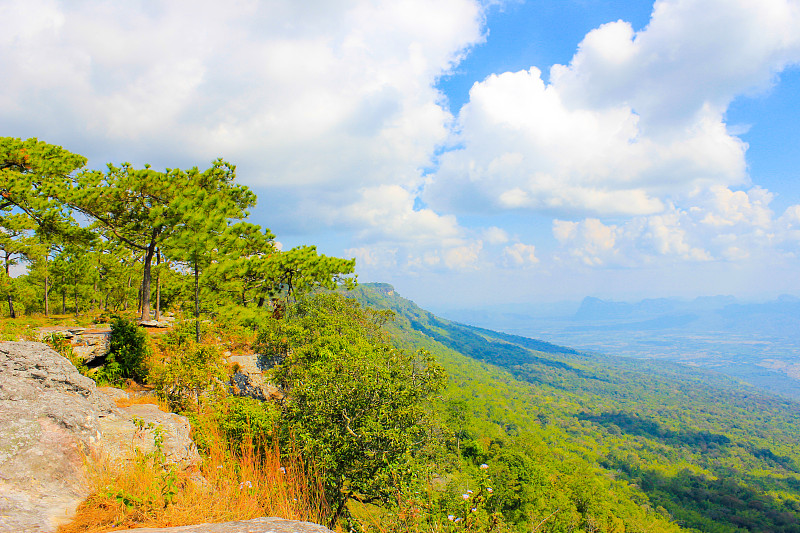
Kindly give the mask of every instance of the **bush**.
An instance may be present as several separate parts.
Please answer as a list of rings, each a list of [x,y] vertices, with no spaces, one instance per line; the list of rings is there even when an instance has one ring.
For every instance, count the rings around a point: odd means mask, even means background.
[[[52,333],[44,337],[43,341],[47,344],[62,356],[68,359],[82,375],[88,375],[89,370],[84,359],[75,354],[69,341],[60,333]]]
[[[157,387],[159,396],[166,401],[171,409],[177,411],[184,411],[201,408],[204,398],[211,398],[225,393],[227,376],[227,366],[217,346],[200,345],[189,343],[183,349],[179,355],[170,358],[163,364],[154,365],[152,380]]]
[[[110,350],[106,358],[106,363],[96,374],[97,381],[115,384],[119,384],[128,379],[144,384],[148,376],[147,364],[150,354],[146,332],[133,321],[117,317],[112,321],[111,330]]]

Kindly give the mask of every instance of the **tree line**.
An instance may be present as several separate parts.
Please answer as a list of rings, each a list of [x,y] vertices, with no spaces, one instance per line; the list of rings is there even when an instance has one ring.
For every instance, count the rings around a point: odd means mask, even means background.
[[[199,318],[202,308],[225,302],[243,306],[265,307],[315,286],[332,287],[353,284],[354,261],[320,255],[314,246],[300,246],[287,251],[280,250],[271,231],[248,221],[249,211],[256,203],[256,196],[250,189],[237,183],[235,165],[217,158],[206,170],[169,168],[162,171],[147,165],[140,169],[126,163],[101,170],[88,170],[85,157],[36,139],[0,137],[0,243],[0,289],[13,319],[20,312],[42,311],[48,317],[53,311],[53,293],[60,297],[61,313],[91,309],[126,310],[135,303],[141,320],[159,320],[164,305],[180,298],[192,300],[195,316]],[[27,275],[13,277],[12,266],[25,264]]]

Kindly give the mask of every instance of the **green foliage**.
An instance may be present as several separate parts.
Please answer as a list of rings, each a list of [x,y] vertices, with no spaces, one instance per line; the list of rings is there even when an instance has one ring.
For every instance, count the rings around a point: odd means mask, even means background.
[[[258,350],[277,362],[271,373],[286,394],[280,420],[283,438],[296,444],[322,470],[326,496],[334,511],[332,524],[345,512],[345,505],[352,496],[364,501],[389,501],[394,480],[409,474],[407,467],[411,455],[424,447],[428,434],[424,401],[443,387],[444,377],[441,369],[426,352],[410,353],[393,348],[380,328],[383,315],[362,309],[356,302],[336,294],[322,294],[300,301],[283,320],[270,319],[259,336]]]
[[[218,347],[211,345],[200,345],[193,343],[187,343],[181,349],[178,355],[173,356],[164,362],[153,366],[151,373],[151,382],[155,385],[160,396],[165,399],[172,410],[179,411],[200,410],[207,399],[213,402],[217,396],[224,394],[226,387],[227,368]]]
[[[175,322],[173,326],[165,333],[161,336],[160,343],[170,349],[181,349],[195,345],[195,323],[182,319]],[[204,335],[208,333],[208,324],[201,323],[201,333]]]
[[[59,146],[51,145],[33,138],[25,140],[0,136],[0,209],[13,207],[25,213],[37,222],[44,232],[63,231],[69,220],[64,214],[61,202],[57,200],[60,193],[67,189],[71,175],[85,165],[86,159],[82,156],[70,153]]]
[[[398,345],[428,347],[452,377],[442,408],[452,432],[448,448],[457,451],[467,465],[454,470],[451,482],[459,488],[472,483],[469,472],[477,459],[487,462],[497,485],[492,509],[502,513],[506,521],[528,532],[546,519],[538,531],[598,530],[603,531],[664,530],[678,529],[667,522],[671,519],[696,530],[720,532],[757,531],[797,531],[800,527],[800,476],[798,472],[800,416],[796,403],[763,395],[723,377],[671,364],[580,353],[565,348],[544,352],[541,342],[456,324],[437,318],[393,294],[391,287],[361,285],[355,292],[362,301],[393,309],[399,316],[389,327]],[[457,354],[441,344],[462,349],[476,357],[502,365],[504,370]]]
[[[71,344],[61,333],[50,333],[43,338],[44,342],[61,355],[69,360],[82,375],[89,375],[89,370],[86,364],[85,360],[75,354]]]
[[[146,332],[133,321],[118,317],[114,319],[111,325],[111,334],[110,347],[105,364],[94,374],[97,381],[102,383],[121,384],[128,379],[143,383],[148,379],[148,360],[151,353]]]
[[[276,431],[279,425],[280,410],[278,406],[269,402],[264,402],[245,397],[228,397],[217,416],[218,425],[223,434],[234,449],[238,449],[245,443],[252,444],[259,448],[258,452],[263,452],[265,446],[271,446]]]

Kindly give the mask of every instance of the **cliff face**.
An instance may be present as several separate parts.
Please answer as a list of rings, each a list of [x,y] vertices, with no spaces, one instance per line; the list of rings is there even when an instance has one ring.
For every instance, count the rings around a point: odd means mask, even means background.
[[[126,393],[113,388],[111,394],[98,389],[92,380],[80,374],[71,363],[44,344],[24,342],[1,342],[0,347],[0,532],[37,531],[55,531],[58,525],[68,520],[77,506],[88,494],[84,471],[84,460],[93,455],[107,454],[112,457],[123,457],[134,445],[147,453],[153,446],[152,436],[138,430],[133,422],[134,417],[162,426],[164,430],[164,451],[169,461],[186,465],[200,459],[189,436],[190,426],[185,417],[160,411],[153,405],[135,405],[122,409],[116,408],[112,396]]]

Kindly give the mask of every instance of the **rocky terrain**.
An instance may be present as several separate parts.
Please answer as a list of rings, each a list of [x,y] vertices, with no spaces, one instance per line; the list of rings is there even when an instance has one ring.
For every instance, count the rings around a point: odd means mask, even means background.
[[[0,342],[0,532],[55,532],[59,524],[67,522],[78,505],[89,493],[84,477],[84,461],[99,456],[122,457],[136,446],[146,452],[152,450],[153,438],[142,427],[151,424],[162,426],[164,434],[163,450],[168,460],[187,467],[200,459],[189,436],[190,426],[186,418],[172,413],[164,413],[153,404],[136,404],[123,408],[118,408],[113,400],[127,395],[119,389],[98,389],[92,380],[78,373],[71,363],[44,344],[32,342]],[[328,530],[318,525],[266,518],[252,521],[162,529],[138,529],[134,531],[250,532],[257,533],[319,532]]]

